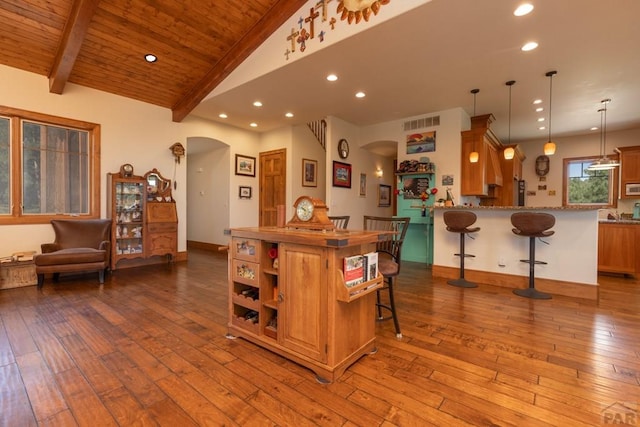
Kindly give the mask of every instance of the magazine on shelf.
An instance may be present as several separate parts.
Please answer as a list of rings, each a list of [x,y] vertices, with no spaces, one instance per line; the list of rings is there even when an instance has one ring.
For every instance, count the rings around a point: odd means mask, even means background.
[[[364,255],[364,266],[365,272],[364,276],[366,281],[370,281],[375,279],[378,275],[378,252],[371,252]]]
[[[364,255],[355,255],[357,256],[344,257],[344,278],[346,286],[349,287],[362,283],[365,281],[364,259]]]

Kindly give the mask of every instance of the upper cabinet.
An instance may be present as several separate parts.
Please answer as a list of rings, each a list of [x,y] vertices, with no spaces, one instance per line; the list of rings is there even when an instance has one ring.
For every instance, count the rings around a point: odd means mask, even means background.
[[[624,147],[616,148],[616,150],[620,155],[620,198],[640,198],[640,146],[631,146],[629,147]]]
[[[500,158],[502,151],[502,145],[490,128],[490,123],[496,119],[492,114],[471,117],[471,130],[461,132],[461,195],[467,196],[496,197],[496,187],[503,186],[503,179]],[[468,156],[475,151],[479,153],[478,162],[471,163]]]

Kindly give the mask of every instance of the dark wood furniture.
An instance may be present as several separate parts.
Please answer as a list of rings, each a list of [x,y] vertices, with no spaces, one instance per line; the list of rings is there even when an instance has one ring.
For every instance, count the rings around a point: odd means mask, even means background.
[[[384,320],[392,318],[394,323],[397,338],[401,340],[402,336],[395,304],[394,289],[394,278],[398,276],[400,272],[402,259],[401,256],[402,247],[409,225],[411,218],[407,217],[390,217],[364,216],[364,230],[382,232],[376,245],[376,250],[378,253],[378,268],[384,279],[384,285],[376,291],[376,304],[378,320]],[[389,303],[382,302],[381,292],[387,290]],[[391,313],[391,317],[384,317],[382,313],[383,308]]]
[[[97,271],[100,285],[104,283],[105,272],[109,266],[109,261],[111,253],[111,221],[106,219],[94,219],[80,220],[52,220],[51,222],[55,235],[54,243],[46,243],[41,245],[42,253],[35,256],[34,260],[39,287],[43,286],[45,274],[53,274],[53,279],[57,281],[61,273],[92,271]]]

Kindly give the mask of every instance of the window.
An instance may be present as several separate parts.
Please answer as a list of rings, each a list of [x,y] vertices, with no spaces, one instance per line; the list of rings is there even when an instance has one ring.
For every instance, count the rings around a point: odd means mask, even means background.
[[[37,223],[48,223],[54,216],[58,218],[65,215],[92,218],[99,218],[100,166],[100,125],[4,107],[0,106],[0,224]]]
[[[610,170],[589,171],[587,169],[598,157],[564,158],[563,189],[563,206],[567,206],[614,207],[617,205],[617,168]]]

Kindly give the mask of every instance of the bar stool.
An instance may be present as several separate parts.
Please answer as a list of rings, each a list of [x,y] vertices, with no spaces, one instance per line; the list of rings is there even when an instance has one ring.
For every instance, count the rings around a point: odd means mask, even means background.
[[[512,230],[514,234],[529,238],[529,260],[519,260],[529,264],[529,287],[524,289],[517,289],[513,290],[514,294],[524,297],[536,299],[551,299],[552,295],[535,290],[534,285],[534,268],[536,264],[547,264],[547,262],[539,261],[535,260],[535,238],[547,237],[553,235],[555,231],[549,230],[555,223],[555,216],[545,213],[518,212],[511,215],[511,222],[514,227]],[[548,244],[548,243],[540,239],[541,242]]]
[[[476,222],[477,217],[475,213],[469,211],[453,210],[444,211],[443,218],[447,227],[447,231],[460,234],[460,253],[453,254],[460,257],[460,273],[458,279],[446,281],[448,284],[459,287],[468,288],[473,288],[477,287],[477,284],[467,281],[464,276],[464,261],[465,257],[475,257],[475,255],[465,254],[465,235],[479,231],[480,227],[468,228]]]

